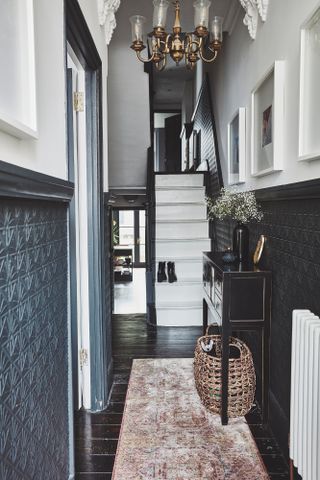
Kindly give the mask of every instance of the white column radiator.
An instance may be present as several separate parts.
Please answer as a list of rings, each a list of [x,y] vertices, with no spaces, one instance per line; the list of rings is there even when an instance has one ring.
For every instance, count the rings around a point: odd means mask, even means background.
[[[291,401],[290,430],[290,458],[304,480],[320,480],[320,474],[320,319],[308,310],[293,310],[292,339]]]

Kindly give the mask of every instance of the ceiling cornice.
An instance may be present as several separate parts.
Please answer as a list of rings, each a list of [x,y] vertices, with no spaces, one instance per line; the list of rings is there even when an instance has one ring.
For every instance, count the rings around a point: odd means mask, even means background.
[[[241,5],[245,11],[245,16],[243,20],[244,25],[248,27],[249,34],[253,40],[256,38],[259,19],[259,16],[264,23],[267,19],[268,9],[269,4],[269,0],[239,0]]]
[[[120,5],[120,0],[97,0],[98,4],[99,22],[102,27],[104,27],[106,44],[109,45],[113,34],[113,32],[116,27],[116,20],[115,15]]]

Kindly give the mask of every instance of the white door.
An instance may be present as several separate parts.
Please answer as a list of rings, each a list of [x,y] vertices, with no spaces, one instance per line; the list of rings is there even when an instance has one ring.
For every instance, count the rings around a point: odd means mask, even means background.
[[[75,379],[74,386],[75,408],[82,408],[91,409],[91,380],[90,357],[90,331],[89,288],[88,211],[88,189],[87,166],[86,123],[85,87],[85,73],[80,63],[70,48],[68,48],[68,87],[69,105],[72,98],[72,112],[68,108],[69,146],[73,151],[73,164],[69,162],[69,178],[74,182],[75,192],[73,203],[70,208],[70,237],[75,236],[70,242],[71,249],[70,254],[70,262],[74,261],[74,274],[71,280],[71,304],[73,308],[70,314],[77,317],[70,320],[73,324],[73,375]]]

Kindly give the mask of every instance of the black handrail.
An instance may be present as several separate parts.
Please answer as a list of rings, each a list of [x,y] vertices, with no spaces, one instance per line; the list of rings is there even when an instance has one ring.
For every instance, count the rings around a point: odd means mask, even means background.
[[[148,324],[154,325],[156,324],[155,303],[155,286],[154,288],[155,280],[155,183],[154,160],[153,148],[151,146],[148,150],[147,163],[147,189],[146,218],[146,272],[147,294],[147,320]]]

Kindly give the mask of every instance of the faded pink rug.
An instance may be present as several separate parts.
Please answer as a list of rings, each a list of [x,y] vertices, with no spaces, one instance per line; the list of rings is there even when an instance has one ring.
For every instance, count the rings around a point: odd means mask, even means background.
[[[210,413],[202,406],[195,387],[193,373],[193,359],[149,359],[147,360],[134,360],[130,380],[112,479],[117,480],[235,480],[269,480],[268,476],[248,426],[244,418],[232,419],[228,426],[221,426],[220,417]]]

